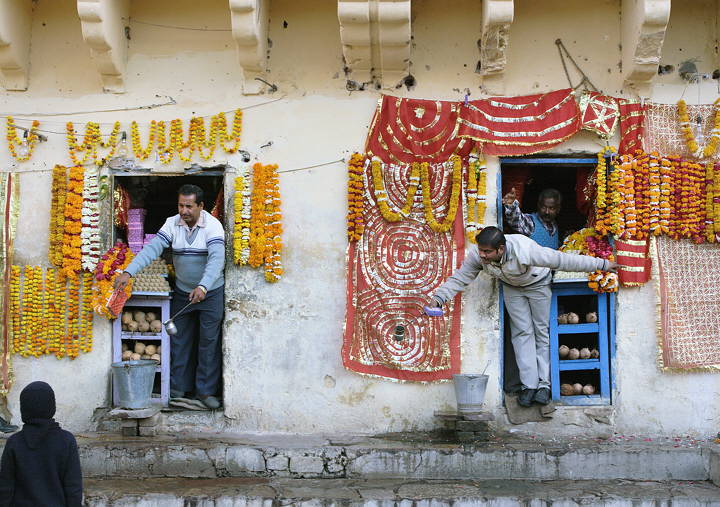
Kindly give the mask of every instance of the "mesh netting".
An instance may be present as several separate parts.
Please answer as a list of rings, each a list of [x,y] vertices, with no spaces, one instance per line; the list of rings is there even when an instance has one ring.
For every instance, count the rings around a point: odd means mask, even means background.
[[[664,156],[670,156],[691,157],[679,125],[677,106],[673,104],[649,104],[646,113],[645,137],[644,139],[645,151],[649,153],[655,151]],[[701,119],[704,142],[699,142],[701,148],[710,139],[714,125],[714,105],[688,105],[687,109],[690,122],[694,125],[699,115]],[[718,159],[718,153],[714,158]]]
[[[720,364],[720,283],[718,283],[718,266],[720,266],[720,247],[716,244],[695,244],[689,241],[678,241],[663,237],[657,237],[658,280],[660,312],[660,358],[662,367],[686,370],[693,369],[717,369]]]

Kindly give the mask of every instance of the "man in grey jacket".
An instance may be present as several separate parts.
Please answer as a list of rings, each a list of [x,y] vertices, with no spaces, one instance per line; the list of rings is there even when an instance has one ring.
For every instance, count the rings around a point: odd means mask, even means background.
[[[615,262],[589,256],[569,254],[539,245],[528,237],[518,234],[505,234],[496,227],[486,227],[476,236],[477,248],[471,249],[461,267],[453,273],[443,285],[437,289],[433,297],[436,306],[442,306],[475,279],[481,270],[501,280],[504,290],[504,300],[510,319],[512,342],[523,388],[518,397],[518,404],[529,407],[534,401],[544,405],[550,403],[549,344],[549,318],[550,314],[552,270],[591,272],[596,270],[615,271],[618,266]]]

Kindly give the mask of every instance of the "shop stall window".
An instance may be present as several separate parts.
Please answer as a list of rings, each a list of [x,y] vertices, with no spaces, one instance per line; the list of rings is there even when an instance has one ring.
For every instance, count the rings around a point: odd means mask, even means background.
[[[612,403],[612,369],[614,353],[615,307],[615,294],[597,294],[588,288],[586,279],[555,281],[552,285],[553,296],[550,315],[551,369],[552,395],[555,403],[570,405],[606,405]],[[534,157],[502,159],[497,183],[498,193],[497,209],[500,225],[506,233],[515,233],[505,219],[502,198],[514,188],[521,209],[525,214],[537,211],[538,198],[542,189],[555,188],[562,196],[562,207],[557,220],[561,243],[566,236],[584,227],[593,202],[585,194],[585,187],[597,164],[595,156],[567,158]],[[501,294],[500,300],[501,334],[503,341],[503,384],[506,394],[520,390],[519,377],[511,341],[509,320]],[[586,349],[592,352],[592,356],[573,359],[567,356],[559,357],[563,346],[579,350]],[[593,394],[561,392],[560,384],[594,386]],[[578,323],[563,323],[557,317],[572,312],[579,316]],[[597,317],[597,322],[588,322],[594,318],[591,313]]]

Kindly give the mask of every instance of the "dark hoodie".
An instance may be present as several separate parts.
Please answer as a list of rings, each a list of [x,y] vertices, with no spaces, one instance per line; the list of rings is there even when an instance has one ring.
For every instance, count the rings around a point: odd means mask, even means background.
[[[8,438],[0,462],[0,506],[33,506],[80,506],[82,502],[82,481],[78,450],[74,436],[61,428],[53,418],[56,409],[54,392],[46,382],[33,382],[24,388],[20,395],[21,420],[25,423],[22,430]]]

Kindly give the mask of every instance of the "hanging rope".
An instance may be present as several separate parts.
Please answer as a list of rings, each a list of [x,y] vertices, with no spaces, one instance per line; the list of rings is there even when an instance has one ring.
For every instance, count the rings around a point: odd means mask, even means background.
[[[570,87],[576,90],[584,85],[594,91],[600,93],[599,89],[595,86],[575,61],[570,54],[564,45],[561,39],[557,38],[555,44],[557,45],[560,58],[564,71]],[[574,87],[566,64],[565,58],[567,58],[581,75],[582,77],[581,81]]]

